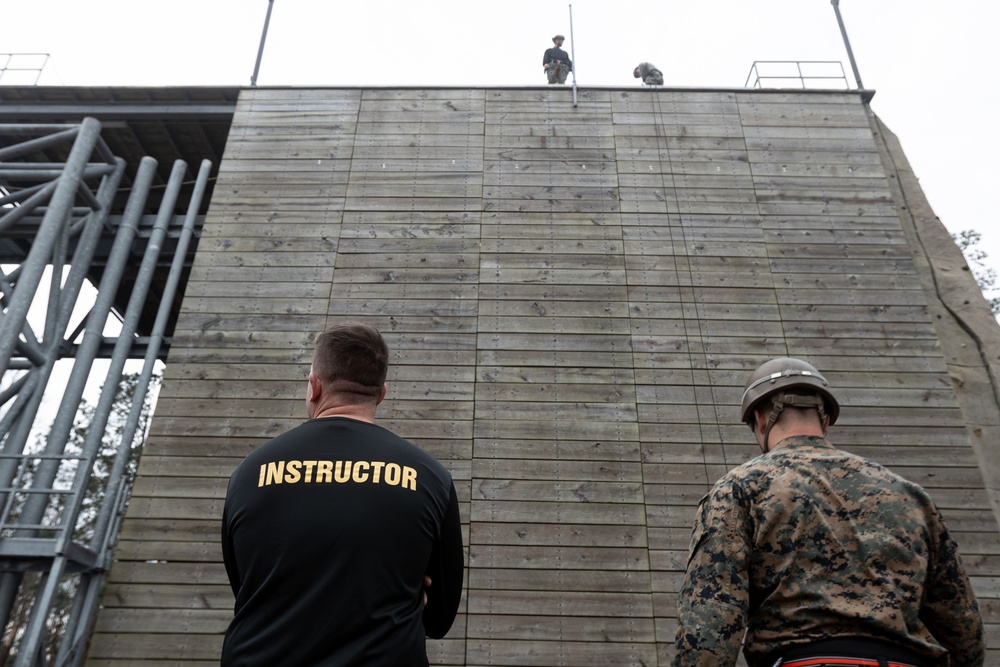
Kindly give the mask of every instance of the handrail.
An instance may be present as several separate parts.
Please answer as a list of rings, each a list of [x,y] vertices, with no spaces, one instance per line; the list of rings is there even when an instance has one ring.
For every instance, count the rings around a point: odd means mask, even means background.
[[[8,72],[36,72],[32,85],[37,85],[43,70],[50,56],[48,53],[0,53],[0,82],[2,82],[5,74]],[[12,63],[16,64],[15,58],[19,59],[32,58],[42,58],[40,65],[34,66],[22,66],[18,67],[12,66]]]
[[[747,78],[744,87],[750,87],[750,80],[754,79],[753,88],[763,88],[762,82],[766,80],[782,81],[787,80],[795,80],[799,82],[799,87],[804,89],[809,87],[806,82],[837,80],[843,82],[844,88],[850,88],[843,68],[843,64],[839,61],[754,61]],[[761,66],[789,66],[794,65],[794,74],[761,74]],[[814,74],[807,74],[804,70],[804,66],[809,67],[815,66],[820,67],[836,66],[839,71],[839,75]],[[792,68],[784,67],[782,72],[790,72]],[[784,86],[777,85],[779,88]]]

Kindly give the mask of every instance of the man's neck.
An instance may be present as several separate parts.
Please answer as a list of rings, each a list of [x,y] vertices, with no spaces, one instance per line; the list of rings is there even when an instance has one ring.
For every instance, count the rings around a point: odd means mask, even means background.
[[[811,422],[800,422],[787,423],[777,422],[771,430],[767,437],[767,449],[762,451],[771,452],[779,448],[782,441],[797,436],[810,436],[818,438],[825,438],[826,434],[818,421],[814,424]]]
[[[309,418],[316,419],[336,417],[342,417],[374,424],[375,422],[375,414],[374,410],[367,406],[355,406],[332,406],[319,410]]]

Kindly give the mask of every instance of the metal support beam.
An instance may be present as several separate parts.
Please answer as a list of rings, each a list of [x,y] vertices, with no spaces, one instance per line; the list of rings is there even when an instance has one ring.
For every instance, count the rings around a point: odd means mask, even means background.
[[[268,0],[268,7],[263,28],[254,70],[251,79],[251,86],[255,87],[263,55],[264,48],[274,0]]]
[[[0,247],[12,251],[4,266],[19,260],[17,267],[0,272],[0,405],[6,408],[0,420],[0,610],[5,626],[17,596],[30,599],[31,611],[26,625],[12,630],[17,637],[15,666],[32,667],[58,657],[60,665],[79,664],[96,608],[95,599],[121,524],[119,517],[130,490],[129,475],[124,474],[156,361],[169,338],[166,325],[195,230],[211,163],[204,164],[180,231],[175,209],[188,165],[177,159],[153,222],[143,212],[156,174],[157,162],[149,157],[141,161],[119,225],[109,223],[109,214],[126,167],[100,139],[101,124],[90,118],[77,126],[56,125],[0,126],[0,133],[26,139],[0,149],[0,185],[9,204],[0,211]],[[100,527],[92,534],[80,534],[82,513],[98,455],[108,446],[104,436],[126,360],[138,354],[145,358],[141,382],[126,425],[127,438],[116,444],[114,479],[97,502]],[[79,451],[67,447],[95,360],[103,356],[110,358],[105,384]],[[139,336],[138,325],[155,275],[160,276],[164,252],[170,271],[152,335]],[[59,361],[73,363],[67,378],[52,387],[63,399],[45,431],[40,406]],[[65,641],[47,630],[58,596],[75,589]],[[108,338],[103,331],[125,276],[130,289],[119,336]],[[100,280],[87,317],[80,326],[71,324],[84,286],[99,260]],[[70,144],[66,164],[37,159],[38,153]],[[25,590],[21,577],[28,571],[42,573],[38,590]],[[29,442],[34,432],[43,435],[41,451]],[[111,245],[110,253],[98,254],[100,245]],[[141,236],[141,262],[135,247]]]
[[[858,89],[862,90],[864,87],[862,83],[861,78],[847,34],[846,30],[839,8],[839,0],[831,0],[836,16],[845,46]]]

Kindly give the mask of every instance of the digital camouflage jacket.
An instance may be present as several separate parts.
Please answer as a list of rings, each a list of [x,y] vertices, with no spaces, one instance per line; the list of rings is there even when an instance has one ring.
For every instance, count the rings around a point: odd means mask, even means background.
[[[871,461],[834,448],[822,437],[797,436],[783,440],[771,451],[725,474],[701,502],[696,515],[686,576],[679,598],[679,623],[673,667],[730,667],[735,665],[746,630],[744,653],[751,667],[761,667],[784,648],[830,639],[869,638],[891,642],[916,653],[932,664],[952,667],[982,667],[984,658],[984,633],[979,608],[955,544],[926,490]]]

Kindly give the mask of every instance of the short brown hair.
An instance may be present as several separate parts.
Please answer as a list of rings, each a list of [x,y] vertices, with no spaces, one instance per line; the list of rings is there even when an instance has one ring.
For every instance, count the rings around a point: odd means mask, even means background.
[[[388,368],[388,348],[380,332],[372,326],[359,323],[348,323],[330,327],[318,336],[313,359],[312,371],[323,383],[325,388],[332,392],[343,392],[361,394],[377,398],[385,381]]]

